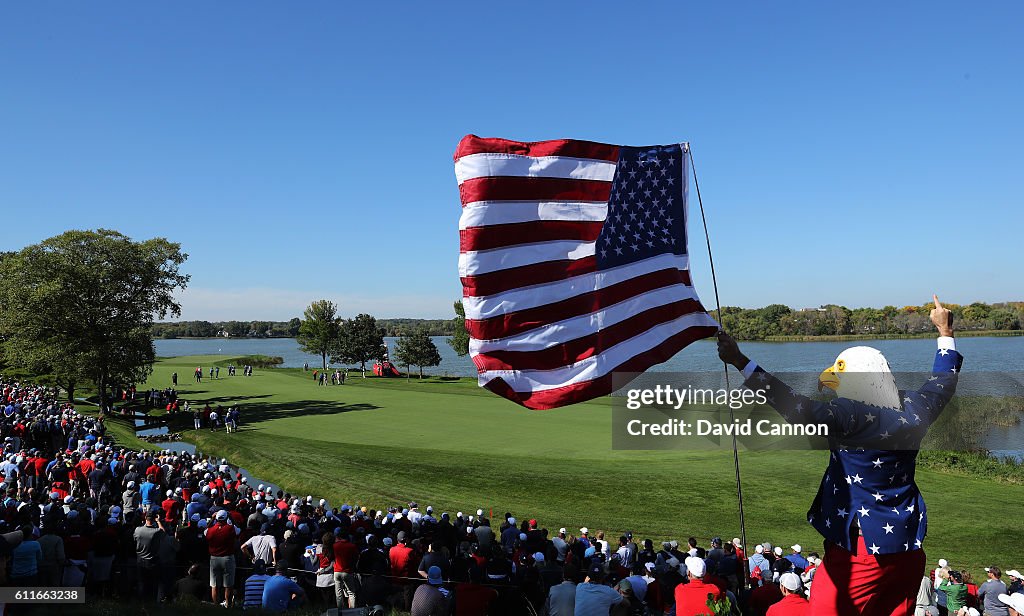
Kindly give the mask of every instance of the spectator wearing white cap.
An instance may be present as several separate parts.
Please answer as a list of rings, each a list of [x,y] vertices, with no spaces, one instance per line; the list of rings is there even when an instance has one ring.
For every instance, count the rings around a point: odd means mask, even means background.
[[[1020,593],[1015,593],[1011,594],[1004,594],[999,596],[998,599],[1007,606],[1008,610],[1009,616],[1024,616],[1024,594]]]
[[[802,572],[808,568],[810,563],[808,561],[802,554],[802,546],[798,544],[794,544],[791,548],[792,553],[787,558],[792,564]]]
[[[514,549],[516,540],[518,539],[520,532],[519,528],[516,526],[517,520],[513,517],[507,518],[507,525],[501,532],[501,537],[500,539],[502,547],[507,554],[511,554]]]
[[[755,552],[748,561],[748,576],[759,583],[767,578],[770,582],[771,574],[771,564],[764,554],[765,549],[763,544],[759,544],[755,546]]]
[[[1006,605],[997,598],[1002,594],[1007,594],[1007,589],[1005,583],[1001,580],[1002,572],[998,566],[993,565],[984,569],[987,575],[987,580],[977,588],[977,593],[978,601],[987,616],[1007,616],[1008,612]]]
[[[589,529],[586,527],[580,527],[580,537],[576,540],[584,546],[584,548],[588,548],[592,546],[592,541],[589,536]]]
[[[791,572],[781,574],[779,581],[779,587],[783,596],[781,600],[770,607],[767,611],[767,616],[804,616],[809,613],[809,602],[801,594],[802,583],[799,575]]]
[[[691,556],[686,558],[684,562],[689,583],[676,586],[674,593],[676,604],[676,616],[693,616],[714,613],[729,613],[730,607],[724,593],[718,586],[703,582],[706,571],[706,564],[703,559]],[[708,611],[708,603],[717,607],[712,611]]]
[[[232,525],[226,510],[222,509],[215,514],[216,524],[206,529],[205,533],[210,559],[210,576],[211,596],[214,603],[219,603],[225,608],[231,607],[235,582],[235,553],[238,548],[238,537],[242,529]],[[219,600],[220,589],[223,589],[224,601]]]
[[[556,536],[551,539],[551,541],[556,550],[557,554],[556,560],[559,564],[563,564],[565,561],[568,549],[568,545],[566,538],[567,529],[562,526]]]
[[[1024,594],[1024,576],[1017,569],[1011,569],[1006,572],[1006,574],[1009,579],[1007,594],[1010,595],[1018,593]]]

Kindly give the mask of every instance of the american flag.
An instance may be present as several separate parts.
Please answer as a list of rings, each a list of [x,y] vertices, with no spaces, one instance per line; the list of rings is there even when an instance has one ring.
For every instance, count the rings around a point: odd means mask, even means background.
[[[454,157],[462,204],[459,266],[471,356],[478,370],[480,385],[529,408],[546,410],[612,393],[613,373],[638,373],[669,358],[695,340],[713,335],[719,328],[703,307],[691,283],[686,240],[687,163],[685,145],[626,147],[570,139],[528,143],[469,135],[461,140]]]

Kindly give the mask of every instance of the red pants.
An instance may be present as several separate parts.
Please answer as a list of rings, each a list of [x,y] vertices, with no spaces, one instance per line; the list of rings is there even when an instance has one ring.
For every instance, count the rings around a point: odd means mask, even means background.
[[[810,616],[912,616],[916,605],[916,596],[924,573],[926,558],[924,550],[916,550],[903,553],[871,556],[862,537],[858,536],[856,540],[856,553],[852,553],[832,543],[827,543],[823,562],[816,570],[810,592]]]

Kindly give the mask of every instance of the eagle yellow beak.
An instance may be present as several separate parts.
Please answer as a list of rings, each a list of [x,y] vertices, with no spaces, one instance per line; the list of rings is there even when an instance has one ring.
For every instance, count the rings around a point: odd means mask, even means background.
[[[839,385],[839,379],[835,372],[835,368],[834,365],[826,369],[819,375],[818,384],[818,391],[820,392],[824,387],[828,387],[834,391],[836,391]]]

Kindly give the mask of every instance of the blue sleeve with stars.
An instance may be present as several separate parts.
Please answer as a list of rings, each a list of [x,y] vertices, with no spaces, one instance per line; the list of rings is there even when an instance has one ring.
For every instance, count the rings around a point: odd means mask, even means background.
[[[919,414],[924,409],[929,424],[937,420],[955,392],[964,357],[954,349],[939,349],[936,353],[931,375],[923,386],[914,392],[917,404],[916,410]]]

